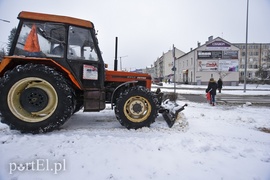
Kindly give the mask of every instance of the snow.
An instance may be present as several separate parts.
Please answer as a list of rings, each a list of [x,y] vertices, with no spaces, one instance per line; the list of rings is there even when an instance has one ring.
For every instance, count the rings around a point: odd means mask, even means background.
[[[244,92],[244,86],[245,85],[241,84],[238,86],[226,86],[222,88],[222,94],[239,95],[245,96],[246,95],[270,95],[270,85],[264,85],[250,84],[246,85],[246,92]],[[183,94],[205,94],[206,85],[189,85],[183,84],[181,85],[176,85],[177,91],[178,93]],[[152,88],[153,86],[152,90],[156,90],[156,88],[160,87],[164,90],[162,91],[173,92],[174,92],[174,84],[169,84],[164,83],[163,86],[153,85]]]
[[[186,180],[201,179],[214,180],[218,179],[257,180],[270,180],[270,133],[258,130],[262,128],[270,129],[269,107],[260,106],[238,105],[231,106],[225,105],[210,106],[206,103],[187,102],[188,106],[180,114],[180,119],[172,128],[168,128],[161,115],[150,128],[144,128],[136,130],[128,130],[121,126],[114,116],[114,111],[108,106],[104,111],[91,113],[78,112],[58,131],[54,131],[50,133],[34,135],[30,134],[22,134],[14,130],[10,130],[7,125],[0,123],[0,180],[45,180],[49,179],[54,180],[82,179],[143,180],[153,179],[162,180],[166,179],[175,180],[182,179]],[[270,86],[259,86],[259,90],[249,84],[247,93],[259,94],[269,95]],[[203,93],[205,87],[191,86],[178,90],[187,93]],[[222,93],[241,94],[242,89],[237,87],[225,87]],[[186,101],[178,101],[178,105],[184,105]]]

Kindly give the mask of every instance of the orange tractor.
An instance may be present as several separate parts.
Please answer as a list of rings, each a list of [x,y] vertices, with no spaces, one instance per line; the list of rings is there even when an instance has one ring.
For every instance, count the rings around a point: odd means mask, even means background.
[[[162,103],[162,93],[150,91],[151,85],[151,76],[147,74],[115,71],[107,70],[101,55],[93,23],[88,21],[70,17],[29,12],[22,11],[17,18],[20,20],[9,54],[2,59],[0,66],[0,109],[1,121],[7,124],[13,129],[28,133],[37,133],[48,132],[58,128],[66,122],[70,116],[83,108],[83,112],[100,111],[105,109],[106,103],[111,103],[113,109],[114,107],[116,117],[120,124],[129,129],[137,129],[143,127],[149,127],[155,120],[158,113],[162,113],[166,121],[170,127],[174,124],[178,113],[183,110],[185,105],[181,107],[176,104],[172,107]]]

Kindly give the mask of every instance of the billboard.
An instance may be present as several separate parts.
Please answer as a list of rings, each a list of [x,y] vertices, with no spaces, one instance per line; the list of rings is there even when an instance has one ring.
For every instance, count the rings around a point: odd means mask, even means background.
[[[198,51],[198,59],[217,59],[222,58],[222,51]]]
[[[219,66],[218,71],[229,72],[238,72],[238,68],[239,64],[237,60],[219,60]]]
[[[198,51],[197,56],[198,59],[238,59],[238,51],[228,50],[224,50],[226,51]]]
[[[216,72],[220,71],[225,72],[238,72],[238,64],[239,66],[238,60],[198,60],[198,62],[197,71],[204,72],[211,72],[209,71]]]
[[[196,70],[201,71],[217,71],[218,69],[218,60],[198,60],[198,69]]]
[[[225,59],[238,59],[238,51],[223,51],[223,55],[222,58]]]
[[[231,45],[228,43],[218,40],[213,42],[212,42],[206,45],[206,49],[211,50],[209,49],[214,50],[226,50],[231,49]]]

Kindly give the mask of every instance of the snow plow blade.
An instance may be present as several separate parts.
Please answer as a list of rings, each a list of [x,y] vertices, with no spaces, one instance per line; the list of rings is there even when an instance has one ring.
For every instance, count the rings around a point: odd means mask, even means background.
[[[171,128],[174,124],[178,117],[179,112],[183,111],[187,105],[187,104],[182,105],[184,106],[179,106],[177,103],[169,101],[170,100],[165,100],[167,101],[164,101],[161,107],[160,112],[161,113],[169,128]]]

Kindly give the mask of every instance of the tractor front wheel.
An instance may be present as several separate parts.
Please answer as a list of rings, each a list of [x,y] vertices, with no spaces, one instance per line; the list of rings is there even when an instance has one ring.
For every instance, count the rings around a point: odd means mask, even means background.
[[[144,87],[140,86],[136,86],[126,90],[125,92],[121,94],[117,101],[115,109],[115,113],[117,118],[121,124],[122,125],[129,129],[137,129],[143,127],[149,127],[155,120],[157,116],[158,110],[158,101],[156,97],[147,89]]]

